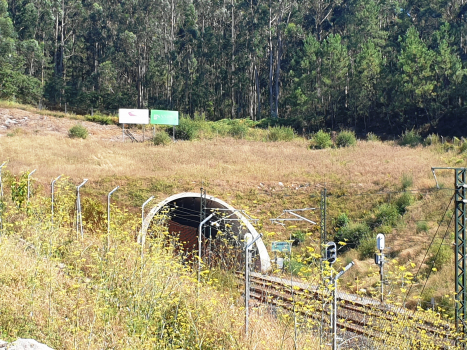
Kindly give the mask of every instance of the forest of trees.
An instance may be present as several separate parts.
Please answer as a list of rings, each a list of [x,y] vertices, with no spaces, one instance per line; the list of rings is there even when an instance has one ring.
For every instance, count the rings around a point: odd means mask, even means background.
[[[53,107],[67,105],[87,112],[91,109],[114,112],[119,107],[173,109],[192,116],[198,113],[212,120],[227,118],[276,119],[288,123],[297,129],[342,128],[355,127],[361,130],[387,129],[400,130],[426,125],[434,127],[462,121],[467,112],[467,0],[153,0],[0,0],[0,98]]]

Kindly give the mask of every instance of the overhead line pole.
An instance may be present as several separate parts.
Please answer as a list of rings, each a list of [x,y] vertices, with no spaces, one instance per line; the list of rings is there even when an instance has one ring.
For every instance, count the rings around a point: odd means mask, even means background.
[[[467,190],[467,168],[441,167],[431,167],[436,183],[438,189],[439,187],[438,181],[436,177],[435,170],[454,170],[455,174],[455,179],[454,183],[455,187],[455,266],[455,320],[456,330],[463,341],[457,344],[463,349],[465,349],[465,336],[467,329],[466,323],[467,319],[467,292],[466,288],[467,280],[467,266],[466,262],[467,254],[466,218]]]

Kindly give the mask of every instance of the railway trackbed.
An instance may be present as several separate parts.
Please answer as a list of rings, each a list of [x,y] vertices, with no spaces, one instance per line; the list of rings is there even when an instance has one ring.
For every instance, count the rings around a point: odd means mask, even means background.
[[[415,311],[391,304],[381,304],[378,300],[346,293],[338,292],[336,296],[338,305],[337,310],[337,328],[341,333],[345,333],[352,337],[359,336],[371,341],[376,348],[425,348],[427,343],[431,348],[444,349],[451,349],[456,348],[456,333],[454,325],[440,319],[436,313],[428,313]],[[303,324],[313,325],[314,329],[324,333],[329,332],[330,327],[331,297],[331,291],[324,288],[319,289],[315,286],[271,276],[265,276],[258,273],[250,273],[250,299],[254,302],[280,308],[294,312],[299,319],[306,320]],[[237,272],[239,278],[243,277],[243,273]]]

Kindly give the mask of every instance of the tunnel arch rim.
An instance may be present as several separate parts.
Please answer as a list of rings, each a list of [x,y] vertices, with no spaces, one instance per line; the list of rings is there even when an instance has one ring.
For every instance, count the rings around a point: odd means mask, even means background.
[[[142,229],[138,238],[138,242],[144,246],[148,228],[155,215],[166,205],[176,200],[186,198],[200,198],[202,194],[193,192],[185,192],[173,195],[165,199],[152,208],[145,217],[142,225]],[[206,199],[214,202],[232,211],[245,226],[252,235],[253,239],[259,236],[259,234],[247,218],[232,206],[224,201],[214,196],[206,195]],[[261,272],[266,273],[271,270],[271,261],[265,245],[261,237],[255,243],[260,257],[261,265]]]

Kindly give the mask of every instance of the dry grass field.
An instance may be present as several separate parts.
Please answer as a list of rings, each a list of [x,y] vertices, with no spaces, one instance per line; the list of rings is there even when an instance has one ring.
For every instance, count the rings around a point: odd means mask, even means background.
[[[155,146],[150,143],[138,143],[122,142],[119,127],[80,122],[90,130],[90,137],[84,140],[67,138],[67,130],[77,121],[50,116],[45,119],[33,111],[5,108],[0,110],[0,125],[12,117],[19,119],[25,116],[38,122],[0,129],[0,162],[9,161],[3,173],[16,176],[24,172],[38,169],[34,176],[34,192],[46,195],[50,192],[50,181],[60,175],[67,175],[72,183],[78,184],[85,178],[90,179],[82,190],[83,196],[92,197],[104,203],[106,194],[118,184],[122,187],[113,197],[116,205],[137,213],[140,205],[152,194],[161,200],[170,195],[184,191],[198,192],[202,185],[210,195],[214,195],[236,207],[246,209],[261,220],[261,226],[267,245],[272,240],[287,239],[295,228],[310,232],[313,245],[319,237],[319,209],[306,214],[318,224],[312,227],[301,224],[290,228],[272,225],[269,220],[281,214],[284,209],[311,207],[319,208],[321,190],[326,187],[329,191],[328,206],[329,235],[333,234],[335,217],[344,212],[355,222],[367,220],[377,206],[390,201],[400,192],[403,177],[412,179],[407,189],[413,192],[414,199],[407,208],[402,220],[398,224],[386,229],[387,245],[391,247],[391,257],[397,260],[393,267],[395,277],[402,266],[414,265],[413,274],[420,268],[424,272],[428,267],[425,254],[449,200],[449,191],[434,191],[435,183],[431,170],[432,166],[457,166],[465,164],[465,155],[455,149],[443,151],[437,146],[400,147],[393,142],[358,141],[355,147],[337,149],[309,150],[309,140],[297,138],[290,142],[263,142],[229,138],[205,139],[194,141],[178,141],[167,146]],[[341,255],[341,266],[353,259],[357,265],[344,277],[343,288],[358,293],[361,289],[374,287],[378,280],[372,258],[361,258],[357,250],[350,250]],[[432,297],[443,298],[452,293],[452,263],[431,274],[428,286]],[[453,174],[447,171],[438,173],[438,181],[446,187],[452,187]],[[444,245],[451,245],[452,235],[448,235]],[[303,246],[296,248],[298,255],[306,250]],[[414,289],[414,293],[422,287],[420,282]]]

